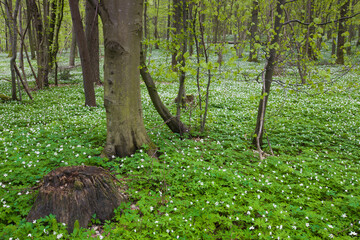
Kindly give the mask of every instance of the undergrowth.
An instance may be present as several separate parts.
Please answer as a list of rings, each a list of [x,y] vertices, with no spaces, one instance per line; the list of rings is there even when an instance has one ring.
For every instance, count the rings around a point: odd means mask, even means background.
[[[34,102],[26,99],[22,102],[6,101],[0,103],[0,169],[0,239],[86,239],[94,238],[127,239],[324,239],[332,238],[347,239],[360,235],[360,197],[359,174],[360,144],[360,106],[359,85],[354,81],[359,78],[355,70],[332,85],[331,91],[322,94],[316,89],[306,93],[300,92],[291,93],[276,85],[271,95],[266,125],[268,138],[274,153],[261,162],[256,152],[251,145],[261,84],[245,81],[240,72],[259,70],[264,65],[237,60],[234,65],[222,66],[222,72],[215,72],[210,94],[209,116],[205,133],[197,135],[198,109],[191,109],[183,114],[183,121],[193,128],[193,137],[181,139],[178,135],[172,134],[162,122],[152,105],[145,86],[141,84],[143,101],[144,121],[153,142],[159,147],[160,157],[154,160],[140,150],[130,157],[110,160],[99,158],[106,139],[106,123],[102,97],[104,90],[100,87],[96,88],[98,107],[92,108],[84,107],[84,97],[79,69],[71,74],[70,85],[33,92]],[[116,209],[114,219],[103,223],[100,233],[92,229],[75,228],[74,234],[67,233],[66,228],[52,216],[32,222],[24,220],[34,201],[37,193],[36,187],[43,177],[54,168],[81,164],[101,166],[112,171],[116,176],[126,179],[129,187],[130,202],[123,204]],[[170,109],[175,110],[173,102],[177,92],[176,78],[169,74],[166,64],[168,60],[154,52],[150,64],[164,70],[155,73],[161,97]],[[188,94],[197,94],[194,79],[190,74],[187,85]],[[10,85],[7,81],[0,81],[0,92],[9,95]],[[1,62],[1,76],[9,76],[6,59]],[[352,86],[351,90],[340,86]],[[264,146],[266,151],[270,152],[269,147]]]

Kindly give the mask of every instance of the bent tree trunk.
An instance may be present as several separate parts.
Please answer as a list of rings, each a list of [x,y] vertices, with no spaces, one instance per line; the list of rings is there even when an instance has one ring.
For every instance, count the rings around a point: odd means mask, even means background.
[[[255,136],[253,139],[253,144],[258,146],[259,150],[262,144],[262,139],[264,131],[265,116],[267,103],[269,96],[273,77],[274,69],[276,65],[276,59],[277,51],[274,46],[279,42],[279,37],[282,27],[281,20],[283,13],[283,5],[285,2],[285,0],[277,0],[276,10],[274,28],[275,31],[269,46],[269,56],[265,67],[264,82],[262,90],[262,97],[260,101],[258,110],[257,121],[255,131]]]
[[[146,65],[145,60],[143,53],[143,51],[141,51],[141,58],[140,62],[141,66],[140,69],[140,73],[144,82],[146,85],[149,94],[153,104],[155,108],[161,117],[167,125],[171,130],[172,132],[182,134],[189,131],[188,127],[182,123],[179,119],[172,115],[168,109],[166,107],[161,100],[156,88],[155,83],[152,78],[150,74]]]
[[[142,24],[143,0],[103,0],[100,4],[100,14],[103,24],[105,52],[104,87],[104,104],[106,109],[107,125],[107,134],[106,145],[103,153],[109,157],[116,156],[122,157],[131,155],[138,149],[144,145],[151,143],[144,126],[140,92],[140,78],[139,74],[140,58],[140,44],[142,33]]]

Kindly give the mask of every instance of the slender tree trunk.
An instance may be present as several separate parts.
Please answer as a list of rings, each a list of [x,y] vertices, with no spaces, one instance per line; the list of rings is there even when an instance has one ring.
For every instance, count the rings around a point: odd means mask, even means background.
[[[72,39],[70,49],[69,66],[72,67],[76,66],[75,65],[75,58],[77,50],[76,37],[76,35],[75,30],[73,25],[72,30]]]
[[[166,37],[167,42],[169,41],[170,37],[171,20],[171,14],[170,16],[171,8],[171,0],[168,0],[168,5],[167,9],[168,7],[167,22]]]
[[[36,49],[34,37],[33,28],[31,22],[31,14],[30,16],[29,11],[27,11],[26,14],[28,26],[27,35],[28,33],[29,44],[31,56],[31,60],[32,59],[34,60],[36,57]]]
[[[99,36],[98,17],[98,13],[96,8],[91,5],[87,0],[86,2],[86,13],[85,28],[87,44],[91,61],[91,63],[96,84],[101,85],[100,77],[99,62],[100,61],[99,56]]]
[[[148,39],[148,27],[149,29],[148,22],[148,0],[144,0],[143,20],[144,21],[143,28],[143,41],[147,41]],[[146,42],[147,43],[143,44],[143,50],[144,58],[146,59],[148,47],[148,43]]]
[[[104,104],[106,109],[107,125],[107,134],[106,145],[104,149],[104,154],[109,157],[116,156],[123,157],[131,155],[138,149],[146,145],[151,145],[151,142],[146,132],[143,120],[140,91],[140,77],[139,73],[140,59],[140,47],[142,31],[143,0],[103,0],[100,5],[101,9],[100,13],[102,18],[103,26],[105,47],[104,92]],[[122,14],[118,13],[122,10]]]
[[[253,138],[253,144],[258,146],[259,151],[261,149],[263,133],[264,133],[265,116],[267,103],[269,97],[272,81],[275,65],[276,67],[276,59],[277,51],[274,47],[275,44],[279,42],[279,36],[281,32],[282,27],[281,20],[283,13],[283,6],[286,0],[277,0],[276,8],[277,14],[275,14],[274,31],[275,31],[270,44],[269,56],[265,68],[265,72],[263,78],[263,82],[264,82],[262,90],[262,96],[259,105],[256,125],[255,132],[255,136],[257,136]]]
[[[188,10],[186,0],[180,0],[179,3],[178,13],[180,18],[178,19],[180,20],[177,31],[184,34],[180,34],[180,39],[178,39],[178,44],[180,44],[180,55],[178,60],[181,66],[179,73],[179,86],[178,93],[176,98],[177,110],[176,116],[179,122],[180,121],[181,109],[181,108],[186,106],[185,105],[185,101],[186,92],[185,85],[186,73],[184,69],[186,64],[185,59],[185,54],[187,51],[187,35],[186,37],[187,29],[187,16]]]
[[[159,49],[159,41],[158,24],[159,10],[160,0],[155,0],[154,2],[155,4],[156,14],[153,19],[154,29],[155,46],[155,49]]]
[[[20,0],[17,0],[15,4],[15,9],[12,9],[11,0],[5,2],[8,14],[8,18],[10,22],[9,25],[11,26],[9,30],[10,30],[10,34],[13,36],[11,37],[12,41],[11,43],[12,49],[12,56],[10,60],[10,65],[11,73],[12,81],[11,79],[12,85],[12,100],[17,100],[17,96],[16,89],[17,91],[16,81],[16,77],[17,77],[15,69],[17,53],[17,16],[20,6]],[[21,97],[21,92],[20,94],[20,99]],[[20,87],[19,90],[20,92]]]
[[[185,125],[174,116],[173,116],[167,108],[163,103],[160,97],[156,88],[155,82],[153,80],[150,74],[146,65],[145,60],[143,53],[143,51],[141,51],[141,58],[140,65],[141,63],[140,72],[143,80],[146,85],[149,95],[155,108],[161,117],[170,129],[172,132],[182,134],[189,131],[188,127]]]
[[[248,61],[251,62],[256,62],[258,61],[257,56],[257,49],[255,49],[256,37],[256,36],[258,29],[258,21],[259,9],[259,5],[258,0],[254,0],[252,3],[252,15],[250,25],[250,49]]]
[[[337,53],[336,51],[337,56],[336,63],[342,65],[344,64],[344,51],[345,51],[344,47],[346,40],[344,33],[346,32],[347,28],[346,24],[346,20],[340,20],[339,23],[338,33],[337,48]],[[340,19],[345,18],[348,13],[350,4],[350,0],[347,0],[340,8]]]
[[[76,35],[77,44],[79,48],[83,76],[83,80],[85,96],[85,106],[96,106],[96,103],[94,87],[95,77],[93,73],[93,68],[91,64],[89,50],[87,46],[87,43],[80,15],[79,8],[78,0],[69,0],[70,7],[72,20],[74,28]]]

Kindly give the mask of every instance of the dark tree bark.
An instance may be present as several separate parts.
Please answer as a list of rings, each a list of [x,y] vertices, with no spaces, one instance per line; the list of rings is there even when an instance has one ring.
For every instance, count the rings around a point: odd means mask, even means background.
[[[144,126],[140,92],[140,77],[139,73],[140,59],[140,47],[142,32],[143,0],[103,0],[99,5],[100,14],[103,24],[105,52],[104,69],[104,104],[106,109],[107,125],[107,134],[106,145],[104,149],[104,154],[110,158],[113,156],[125,157],[130,155],[145,145],[153,146],[148,136]],[[123,14],[118,14],[120,10]],[[96,4],[97,1],[92,1]]]
[[[166,36],[166,40],[169,41],[170,37],[171,20],[171,14],[170,16],[171,8],[171,0],[168,0],[168,4],[167,9],[168,9],[167,22]]]
[[[259,9],[259,5],[258,0],[254,0],[252,3],[252,15],[250,25],[250,48],[248,61],[251,62],[258,62],[257,55],[257,49],[255,49],[256,37],[256,36],[258,29],[258,21]]]
[[[180,135],[189,131],[188,127],[185,125],[174,116],[173,116],[167,108],[163,103],[158,93],[155,83],[152,78],[150,74],[146,65],[144,56],[142,50],[141,52],[141,56],[140,65],[141,63],[140,72],[143,80],[146,85],[149,95],[155,108],[161,117],[170,129],[171,131],[175,133],[179,133]]]
[[[114,216],[114,211],[122,202],[126,202],[128,198],[125,192],[126,186],[122,184],[107,171],[101,168],[92,166],[74,166],[72,167],[61,167],[52,171],[47,175],[44,178],[35,202],[26,219],[27,221],[31,222],[37,219],[45,217],[51,214],[55,215],[58,222],[65,223],[69,232],[73,232],[75,221],[78,221],[80,227],[87,228],[93,215],[96,214],[96,218],[102,222],[109,220]]]
[[[315,26],[314,24],[310,24],[308,27],[304,49],[304,55],[307,56],[308,59],[316,60],[316,56],[315,56],[313,47],[311,43],[313,41],[312,39],[314,35],[315,31]],[[308,23],[312,23],[314,18],[313,19],[314,8],[313,4],[313,0],[308,0],[307,5],[307,21]]]
[[[159,10],[160,0],[155,0],[154,3],[155,3],[156,15],[153,17],[154,31],[155,45],[155,49],[159,49],[159,41],[158,24]]]
[[[17,16],[20,6],[20,0],[17,0],[15,4],[15,9],[12,8],[12,4],[11,1],[7,0],[6,2],[5,0],[5,6],[9,23],[9,31],[10,35],[12,52],[12,56],[10,60],[11,77],[12,87],[12,100],[17,100],[17,95],[16,90],[17,92],[16,79],[17,76],[15,68],[16,66],[17,48]],[[20,92],[18,93],[21,94]],[[19,90],[20,91],[20,87]]]
[[[45,30],[52,31],[46,28],[47,24],[42,22],[42,18],[36,2],[35,0],[26,0],[28,12],[32,19],[35,27],[36,37],[36,49],[37,61],[38,69],[37,80],[36,84],[38,89],[42,89],[46,86],[48,86],[48,75],[50,71],[50,66],[48,38],[48,34],[46,34]],[[44,3],[44,9],[47,9],[47,4]],[[49,20],[46,16],[43,20],[47,21]],[[46,12],[43,13],[46,14]]]
[[[30,16],[29,11],[27,11],[26,14],[28,29],[27,31],[29,42],[30,51],[31,55],[31,59],[36,59],[36,49],[34,35],[33,28],[31,22],[31,14]]]
[[[178,58],[178,53],[179,45],[181,45],[186,40],[184,35],[185,31],[182,34],[182,30],[186,30],[184,28],[185,22],[183,22],[184,16],[184,8],[186,5],[186,0],[173,0],[173,9],[172,26],[173,24],[172,39],[171,47],[172,55],[172,67],[173,71],[178,71],[177,67],[178,61],[177,56]]]
[[[264,133],[265,116],[267,103],[269,96],[275,67],[277,63],[276,62],[277,50],[273,46],[277,43],[279,43],[282,26],[281,20],[284,11],[283,6],[286,0],[276,0],[276,11],[274,25],[274,33],[271,40],[268,58],[266,63],[264,76],[263,81],[262,96],[259,105],[256,125],[255,132],[255,136],[257,136],[253,138],[253,144],[257,146],[260,152],[261,149],[263,133]]]
[[[143,20],[144,21],[143,26],[143,41],[147,41],[148,39],[148,33],[149,29],[148,22],[148,0],[144,0]],[[144,58],[146,59],[148,47],[148,43],[144,43],[142,47],[143,49]]]
[[[81,62],[83,77],[83,81],[85,96],[85,106],[96,106],[95,90],[94,89],[95,76],[93,72],[92,61],[91,63],[89,51],[83,27],[79,10],[78,0],[69,0],[69,2],[74,29],[76,34],[76,38],[77,44],[79,48]]]
[[[72,28],[72,39],[70,47],[70,51],[69,64],[70,67],[74,67],[75,65],[75,61],[77,49],[76,38],[76,34],[74,29],[74,25]]]
[[[95,79],[94,79],[96,84],[101,85],[100,77],[99,62],[100,62],[99,55],[99,36],[98,17],[98,13],[96,7],[93,6],[90,2],[86,1],[86,8],[85,29],[87,44],[89,51],[93,72]]]
[[[176,99],[177,109],[176,116],[178,120],[179,121],[180,121],[181,113],[181,108],[186,106],[185,105],[185,101],[186,93],[185,85],[186,73],[184,69],[186,64],[185,59],[185,55],[187,51],[187,35],[186,37],[187,29],[187,17],[188,15],[187,0],[180,0],[178,4],[179,4],[179,8],[176,10],[181,12],[179,12],[180,20],[179,25],[177,31],[184,34],[178,34],[181,38],[179,42],[180,46],[180,50],[179,59],[175,60],[180,63],[181,67],[179,73],[179,86],[178,93]]]
[[[348,13],[349,12],[350,0],[346,0],[342,6],[340,8],[340,18],[338,30],[337,49],[336,56],[337,54],[336,64],[344,65],[344,51],[347,49],[344,49],[344,47],[346,40],[344,33],[347,31],[346,20],[344,20]]]

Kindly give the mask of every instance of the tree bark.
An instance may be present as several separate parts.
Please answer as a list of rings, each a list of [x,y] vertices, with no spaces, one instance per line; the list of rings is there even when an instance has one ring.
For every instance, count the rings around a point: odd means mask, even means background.
[[[270,42],[269,56],[266,63],[264,77],[263,82],[262,95],[261,99],[259,103],[257,119],[255,131],[255,136],[253,139],[253,144],[258,146],[259,150],[262,144],[262,139],[264,131],[265,118],[266,108],[272,82],[273,77],[274,69],[277,63],[276,62],[277,51],[274,45],[279,43],[279,37],[282,27],[281,20],[283,13],[283,6],[286,0],[277,0],[276,8],[277,14],[275,14],[274,29],[275,32],[272,37],[271,44]]]
[[[95,76],[93,72],[93,68],[91,64],[90,56],[84,31],[79,10],[78,0],[69,0],[69,2],[73,24],[76,35],[77,44],[79,48],[81,62],[83,77],[83,81],[85,96],[85,106],[91,106],[96,107],[96,101],[94,88]]]
[[[154,3],[155,3],[156,15],[153,17],[154,31],[155,45],[155,49],[159,49],[159,41],[158,24],[159,10],[160,0],[155,0]]]
[[[252,15],[250,25],[250,48],[248,61],[251,62],[258,62],[257,55],[257,49],[255,49],[256,37],[257,32],[258,28],[258,21],[259,9],[259,5],[258,0],[254,0],[252,4],[253,5],[252,10]]]
[[[72,39],[70,49],[69,66],[72,67],[76,66],[75,65],[75,60],[77,48],[76,39],[76,34],[74,29],[74,25],[72,28]]]
[[[98,14],[97,10],[92,4],[87,1],[86,0],[86,4],[85,8],[86,10],[85,29],[87,44],[89,50],[92,49],[89,52],[91,63],[96,84],[101,85],[100,77],[99,62],[100,61],[99,56],[99,35],[98,18]]]
[[[344,49],[344,47],[346,40],[344,33],[347,31],[346,20],[340,20],[339,23],[338,31],[337,50],[337,55],[336,64],[344,65],[344,51],[347,49]],[[348,13],[350,4],[350,0],[347,0],[340,8],[340,19],[341,19],[345,18]]]
[[[173,116],[167,108],[163,103],[160,97],[156,88],[155,82],[153,80],[150,74],[146,65],[145,60],[143,53],[141,50],[140,71],[143,80],[146,85],[149,95],[155,108],[168,127],[169,127],[171,131],[175,133],[179,133],[181,135],[184,133],[189,131],[188,127],[185,125],[174,116]]]
[[[142,31],[143,0],[103,0],[100,4],[100,13],[103,24],[105,52],[104,87],[104,104],[106,109],[107,125],[107,134],[106,145],[104,149],[104,154],[109,157],[115,156],[124,157],[132,154],[143,146],[151,143],[144,126],[140,92],[140,78],[139,74],[140,58],[140,47]]]
[[[9,30],[11,37],[10,36],[11,42],[12,52],[12,56],[10,60],[11,77],[12,87],[12,100],[17,100],[17,95],[16,90],[17,92],[16,79],[16,73],[15,68],[17,53],[17,16],[20,6],[20,0],[17,0],[15,4],[15,9],[12,8],[12,4],[10,2],[12,1],[7,1],[5,2],[5,6],[7,14],[9,21]]]

